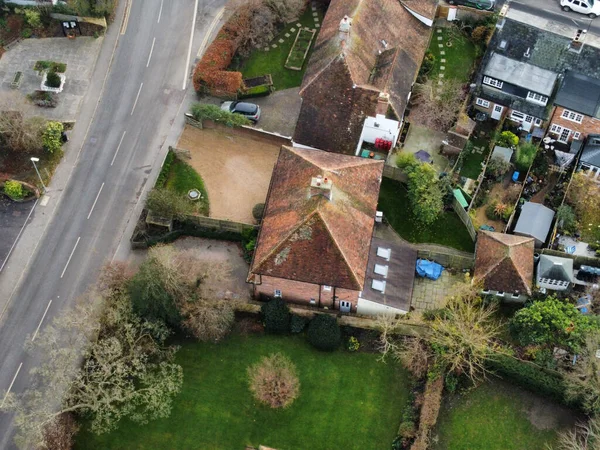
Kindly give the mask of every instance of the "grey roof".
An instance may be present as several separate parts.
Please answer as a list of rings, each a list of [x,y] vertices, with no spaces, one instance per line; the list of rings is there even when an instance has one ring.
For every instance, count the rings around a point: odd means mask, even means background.
[[[499,146],[495,146],[493,151],[492,154],[491,158],[499,158],[509,163],[510,163],[511,158],[513,153],[513,150],[509,148]]]
[[[554,103],[568,109],[587,115],[587,116],[600,118],[600,79],[593,78],[582,74],[571,71],[566,71],[561,87],[558,92]]]
[[[493,53],[484,71],[484,75],[492,77],[527,89],[551,97],[557,77],[557,73],[535,66],[531,64],[512,59],[497,53]]]
[[[520,215],[515,228],[513,232],[533,237],[541,242],[545,242],[554,217],[554,211],[539,203],[527,202],[523,204]]]
[[[554,280],[574,282],[573,271],[573,260],[569,258],[564,258],[541,254],[537,269],[537,278],[544,278]]]
[[[598,167],[600,167],[600,135],[596,134],[588,135],[587,144],[585,145],[580,158],[580,163],[584,163]]]

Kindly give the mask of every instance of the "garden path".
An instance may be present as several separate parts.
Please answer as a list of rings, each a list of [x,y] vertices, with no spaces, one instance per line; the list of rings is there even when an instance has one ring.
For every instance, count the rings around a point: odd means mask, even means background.
[[[296,31],[302,27],[302,23],[298,22],[291,28],[283,34],[283,37],[275,38],[270,45],[263,48],[264,51],[267,52],[278,47],[278,45],[283,44],[286,40],[290,39],[295,39],[295,35]],[[312,31],[316,31],[316,29],[320,28],[320,20],[318,15],[317,6],[315,2],[311,2],[310,6],[311,8],[314,25]]]

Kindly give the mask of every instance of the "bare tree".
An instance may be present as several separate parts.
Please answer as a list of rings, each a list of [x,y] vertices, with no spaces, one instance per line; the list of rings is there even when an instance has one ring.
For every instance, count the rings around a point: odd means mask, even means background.
[[[595,417],[591,417],[587,423],[582,423],[578,424],[576,429],[558,433],[557,450],[600,450],[600,420]],[[549,446],[548,450],[552,450]]]
[[[437,91],[438,86],[434,84],[432,80],[428,80],[424,85],[420,85],[416,91],[417,93],[412,100],[414,107],[411,116],[415,116],[413,120],[425,126],[441,131],[447,131],[452,125],[456,118],[465,97],[462,87],[462,83],[455,80],[445,80],[441,89],[441,93]]]
[[[281,353],[275,353],[261,359],[261,361],[248,368],[248,372],[250,388],[257,400],[273,408],[284,408],[288,406],[299,396],[300,384],[296,368],[290,359]]]
[[[43,147],[42,134],[47,120],[36,116],[31,116],[32,110],[32,106],[20,97],[18,93],[14,92],[7,93],[5,91],[0,98],[0,143],[4,143],[7,149],[14,152],[32,152],[41,150]]]
[[[581,400],[583,409],[587,412],[593,414],[600,412],[600,359],[595,355],[600,347],[600,334],[596,333],[590,333],[586,335],[584,343],[580,349],[576,363],[570,369],[564,373],[567,388],[565,392],[568,398]]]

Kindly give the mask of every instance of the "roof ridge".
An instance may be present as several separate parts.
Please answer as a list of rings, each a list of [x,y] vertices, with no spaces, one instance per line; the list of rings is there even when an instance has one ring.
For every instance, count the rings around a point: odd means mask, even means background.
[[[337,166],[333,168],[322,167],[311,160],[307,155],[311,153],[307,152],[317,151],[321,151],[323,150],[316,149],[312,150],[299,148],[300,147],[291,147],[284,145],[285,148],[288,149],[312,165],[318,168],[322,171],[326,171],[343,170],[351,168],[369,165],[373,165],[386,162],[379,160],[359,157],[355,155],[343,155],[346,156],[354,156],[357,162],[347,165],[342,166]],[[296,150],[306,150],[306,152],[300,153]],[[335,155],[338,153],[330,152],[326,152],[329,154]]]

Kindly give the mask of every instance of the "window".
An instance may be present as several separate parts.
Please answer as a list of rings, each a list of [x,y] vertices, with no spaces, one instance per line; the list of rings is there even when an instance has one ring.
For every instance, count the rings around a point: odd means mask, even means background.
[[[583,171],[587,171],[590,170],[591,167],[588,165],[582,165],[581,168]]]
[[[550,128],[550,132],[556,134],[560,134],[562,130],[562,127],[558,125],[554,124],[552,124]]]
[[[519,298],[520,294],[517,292],[516,292],[512,294],[512,298]]]
[[[274,291],[274,297],[277,298],[282,298],[282,291],[278,289],[277,289],[275,290]]]
[[[526,115],[520,112],[516,111],[512,111],[511,114],[511,120],[518,121],[520,122],[524,120],[526,116]]]
[[[525,118],[525,122],[530,123],[533,121],[533,117],[528,115]]]
[[[374,273],[382,276],[385,278],[387,277],[388,271],[388,266],[386,265],[375,264],[374,271]]]
[[[503,82],[487,76],[484,76],[483,81],[484,84],[500,89],[502,89],[503,83]]]
[[[579,123],[582,123],[583,117],[583,115],[575,112],[571,111],[565,109],[562,114],[561,117],[566,119],[572,121]]]
[[[574,132],[573,137],[573,139],[579,139],[581,135],[580,132]]]
[[[331,291],[332,288],[330,287],[332,286],[324,285],[323,286],[323,291]]]
[[[536,118],[534,124],[535,122],[535,126],[539,126],[538,127],[542,125],[542,120],[538,118]]]
[[[391,249],[378,247],[377,250],[377,256],[385,259],[388,261],[389,261],[391,253]]]
[[[313,305],[317,304],[316,303],[316,302],[315,298],[311,298],[310,300],[310,304]]]
[[[531,91],[529,91],[527,96],[527,100],[531,101],[529,102],[537,103],[542,105],[546,105],[548,100],[548,97]]]
[[[569,137],[571,132],[571,130],[566,128],[563,128],[558,139],[559,142],[563,142],[564,143],[568,142]]]
[[[479,106],[486,108],[489,108],[490,104],[490,102],[481,98],[477,98],[476,100],[476,104]]]
[[[372,289],[379,291],[382,293],[386,292],[385,291],[386,281],[374,280],[372,282]]]
[[[504,297],[504,292],[502,291],[498,291],[496,295],[499,297]]]

